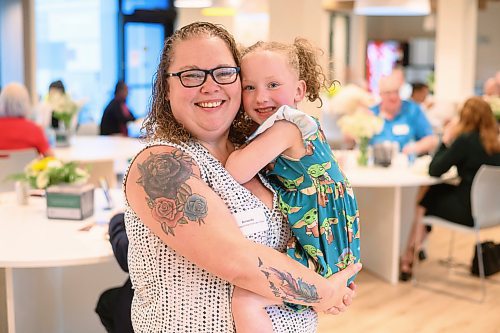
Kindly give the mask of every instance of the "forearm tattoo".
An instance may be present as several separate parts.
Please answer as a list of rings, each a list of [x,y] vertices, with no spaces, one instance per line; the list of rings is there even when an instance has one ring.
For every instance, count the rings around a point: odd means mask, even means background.
[[[271,267],[265,267],[260,257],[258,266],[268,281],[271,289],[274,295],[288,302],[293,303],[297,301],[308,303],[318,303],[321,299],[317,293],[316,287],[314,285],[306,283],[300,277],[297,281],[289,272],[283,272]]]
[[[192,192],[191,187],[185,182],[191,177],[197,177],[193,172],[193,159],[177,149],[170,153],[161,153],[157,154],[151,153],[142,164],[138,164],[140,176],[137,181],[144,189],[147,195],[146,199],[154,219],[160,223],[163,231],[167,234],[175,235],[174,229],[180,224],[186,224],[190,222],[196,222],[201,225],[203,223],[208,211],[206,199],[202,196]]]

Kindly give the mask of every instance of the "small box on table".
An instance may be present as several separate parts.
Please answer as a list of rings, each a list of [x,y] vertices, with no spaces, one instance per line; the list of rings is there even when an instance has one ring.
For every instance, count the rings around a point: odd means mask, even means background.
[[[47,218],[58,219],[82,220],[94,214],[94,186],[91,184],[78,185],[70,184],[63,184],[59,185],[51,186],[46,189],[47,211]]]

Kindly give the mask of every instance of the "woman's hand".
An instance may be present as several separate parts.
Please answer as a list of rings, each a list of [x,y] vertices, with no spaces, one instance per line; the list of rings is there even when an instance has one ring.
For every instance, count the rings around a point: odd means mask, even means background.
[[[459,118],[455,118],[449,122],[443,129],[442,142],[448,147],[452,144],[455,139],[456,139],[458,132]]]

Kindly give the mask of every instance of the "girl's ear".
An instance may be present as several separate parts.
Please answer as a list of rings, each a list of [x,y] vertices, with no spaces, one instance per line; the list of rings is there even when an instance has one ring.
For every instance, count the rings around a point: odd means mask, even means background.
[[[299,80],[297,83],[296,91],[294,99],[294,102],[297,103],[301,102],[304,99],[306,91],[306,84],[304,80]]]

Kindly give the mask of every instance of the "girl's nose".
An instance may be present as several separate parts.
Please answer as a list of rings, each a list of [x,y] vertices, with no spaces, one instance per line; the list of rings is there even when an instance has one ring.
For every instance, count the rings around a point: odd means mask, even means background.
[[[257,89],[256,94],[256,101],[257,103],[262,104],[268,101],[269,99],[268,93],[264,90],[260,89]]]

